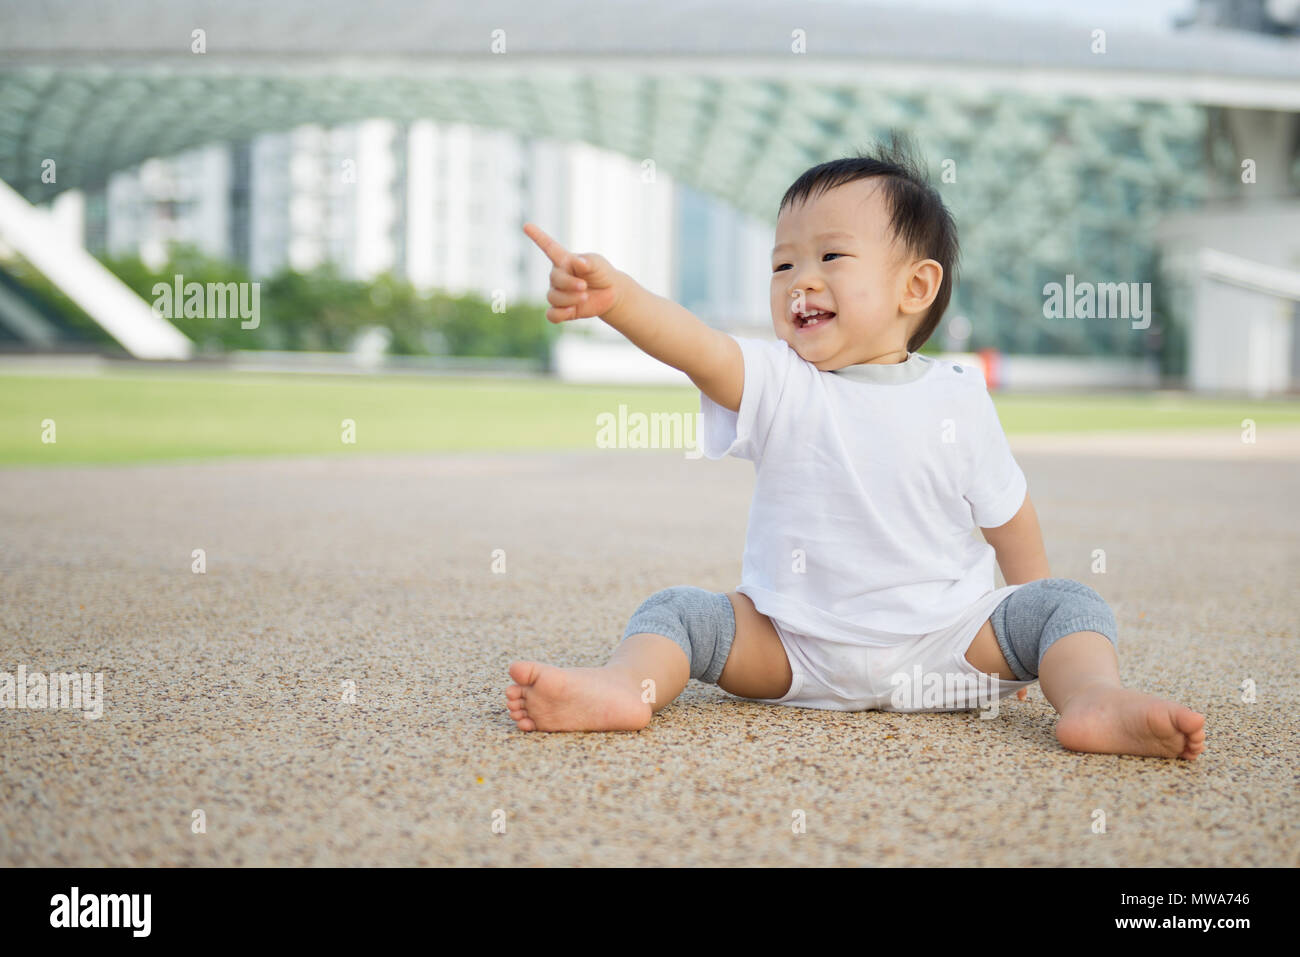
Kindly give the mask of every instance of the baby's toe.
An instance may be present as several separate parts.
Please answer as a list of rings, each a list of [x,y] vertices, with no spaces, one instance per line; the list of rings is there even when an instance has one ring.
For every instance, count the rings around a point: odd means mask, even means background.
[[[509,676],[520,686],[530,686],[534,684],[542,667],[540,663],[532,661],[516,661],[509,666]]]
[[[1204,716],[1188,708],[1184,707],[1177,711],[1174,716],[1174,721],[1179,731],[1189,736],[1199,734],[1204,735]]]

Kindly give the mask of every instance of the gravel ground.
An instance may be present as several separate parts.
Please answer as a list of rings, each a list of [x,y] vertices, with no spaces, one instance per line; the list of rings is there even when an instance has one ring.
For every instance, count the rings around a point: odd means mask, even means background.
[[[1124,444],[1103,437],[1013,441],[1044,527],[1053,574],[1090,583],[1116,610],[1125,682],[1184,702],[1207,715],[1208,752],[1196,762],[1068,753],[1054,739],[1054,712],[1034,685],[1027,702],[1004,701],[1001,716],[823,712],[747,703],[696,681],[640,734],[523,734],[502,706],[509,661],[528,656],[576,666],[601,664],[644,596],[675,583],[729,591],[737,585],[752,476],[750,464],[647,451],[363,458],[0,471],[0,672],[103,672],[103,717],[93,721],[67,709],[0,709],[0,865],[989,865],[1300,865],[1297,786],[1300,437],[1250,446],[1194,437]],[[1106,550],[1106,574],[1091,573],[1093,550]],[[205,550],[206,573],[194,573],[194,549]]]

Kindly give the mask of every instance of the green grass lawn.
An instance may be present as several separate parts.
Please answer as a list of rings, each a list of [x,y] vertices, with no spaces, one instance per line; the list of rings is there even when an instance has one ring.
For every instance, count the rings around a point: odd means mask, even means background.
[[[0,376],[0,465],[144,462],[238,456],[595,448],[596,416],[626,404],[629,412],[698,412],[698,393],[687,388],[573,386],[547,380],[363,377],[215,373],[194,371],[83,376]],[[1238,431],[1245,417],[1259,424],[1300,424],[1300,402],[1275,400],[1218,400],[1166,394],[1095,396],[1006,395],[996,398],[1000,417],[1007,433],[1218,427]],[[356,444],[342,442],[342,420],[356,421]],[[42,443],[43,421],[54,419],[56,442]]]

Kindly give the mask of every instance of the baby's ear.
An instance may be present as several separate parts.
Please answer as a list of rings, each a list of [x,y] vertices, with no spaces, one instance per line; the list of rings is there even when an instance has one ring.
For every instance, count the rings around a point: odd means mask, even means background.
[[[943,281],[943,268],[938,262],[932,259],[927,259],[918,263],[913,267],[911,279],[908,284],[909,293],[915,290],[917,298],[924,301],[926,310],[937,295]]]

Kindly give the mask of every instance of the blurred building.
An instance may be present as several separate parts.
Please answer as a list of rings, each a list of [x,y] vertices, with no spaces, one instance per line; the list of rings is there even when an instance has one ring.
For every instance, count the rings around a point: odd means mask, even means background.
[[[708,320],[729,325],[766,324],[771,228],[637,160],[582,144],[564,144],[481,127],[420,121],[404,126],[385,120],[372,120],[331,129],[311,125],[234,144],[215,145],[155,159],[109,176],[103,222],[85,238],[114,256],[137,255],[152,265],[165,259],[168,243],[190,243],[213,257],[240,263],[259,279],[286,268],[304,272],[329,262],[349,277],[367,279],[388,271],[409,279],[417,288],[539,301],[547,289],[550,263],[520,229],[530,219],[575,250],[596,249],[652,291],[674,298]]]
[[[736,0],[629,0],[604,22],[596,46],[542,4],[508,4],[507,31],[495,10],[469,4],[444,18],[417,0],[374,0],[365,18],[310,0],[233,0],[203,9],[210,48],[197,52],[176,42],[197,7],[168,0],[140,0],[107,13],[92,0],[62,0],[50,14],[33,15],[16,0],[0,0],[0,234],[99,323],[134,338],[128,351],[143,357],[183,357],[190,351],[139,302],[103,305],[110,278],[49,236],[30,211],[82,188],[86,244],[156,252],[169,239],[198,239],[257,272],[329,262],[358,277],[392,268],[417,283],[519,299],[544,288],[547,265],[518,228],[532,218],[574,247],[598,249],[651,287],[734,329],[767,314],[766,286],[747,271],[766,268],[766,241],[782,191],[803,169],[899,130],[915,137],[962,234],[960,279],[937,342],[1019,355],[1137,362],[1145,371],[1196,388],[1264,394],[1297,388],[1296,275],[1300,268],[1294,212],[1300,190],[1300,0],[1199,0],[1179,24],[1138,23],[1117,10],[998,4],[932,11],[901,3],[808,3],[792,26],[787,5]],[[1076,284],[1115,291],[1146,287],[1141,307],[1056,316],[1047,291]],[[148,165],[215,141],[231,144],[187,170]],[[134,169],[139,182],[104,189],[110,177]],[[705,27],[684,33],[675,24],[687,18]]]

